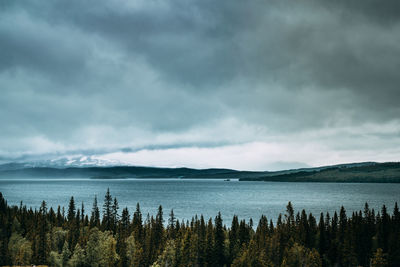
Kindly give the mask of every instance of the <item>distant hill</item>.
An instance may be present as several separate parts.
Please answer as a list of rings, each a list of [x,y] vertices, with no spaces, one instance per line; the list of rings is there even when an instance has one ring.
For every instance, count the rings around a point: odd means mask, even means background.
[[[70,167],[66,168],[44,167],[24,167],[18,168],[14,165],[10,168],[0,167],[0,177],[5,178],[24,178],[28,177],[35,178],[85,178],[108,179],[131,178],[219,178],[223,179],[230,178],[245,178],[259,177],[266,174],[268,172],[259,172],[239,171],[227,169],[202,169],[202,170],[186,168],[167,168],[145,167],[124,166],[104,167]]]
[[[364,162],[319,167],[277,171],[276,172],[260,171],[240,171],[229,169],[220,169],[216,168],[208,169],[175,168],[140,167],[136,166],[100,166],[80,167],[44,166],[46,164],[36,165],[21,163],[11,163],[0,165],[0,178],[81,178],[104,179],[139,178],[197,178],[238,179],[241,181],[268,181],[291,182],[351,182],[400,183],[400,163],[386,163]]]
[[[364,182],[379,183],[400,183],[400,163],[396,162],[391,163],[371,163],[338,165],[329,167],[306,169],[300,169],[300,170],[281,173],[270,173],[261,177],[243,178],[240,180],[247,181],[251,180],[254,181],[269,181],[292,182],[353,182],[360,183]]]

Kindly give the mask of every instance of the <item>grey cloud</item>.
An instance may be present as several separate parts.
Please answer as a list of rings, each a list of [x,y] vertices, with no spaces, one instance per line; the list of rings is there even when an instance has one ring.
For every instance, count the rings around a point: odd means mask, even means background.
[[[58,1],[46,3],[38,1],[3,1],[0,5],[0,121],[2,125],[0,156],[11,153],[28,154],[37,148],[23,148],[27,138],[41,137],[62,151],[76,151],[77,145],[88,154],[97,141],[101,147],[96,153],[114,150],[126,152],[137,149],[133,144],[144,135],[151,135],[156,146],[201,146],[205,141],[198,136],[198,141],[159,141],[161,135],[171,134],[184,136],[196,129],[211,128],[231,118],[260,134],[249,133],[234,141],[227,136],[225,142],[219,136],[209,142],[213,145],[268,140],[272,137],[324,128],[338,128],[351,125],[355,127],[367,123],[388,123],[400,118],[400,109],[398,104],[400,77],[397,72],[400,66],[400,5],[395,0],[385,1],[318,1],[314,0],[292,1],[188,1],[182,0],[160,1]],[[242,130],[232,126],[227,132],[233,132]],[[148,143],[138,145],[149,147],[154,144]]]
[[[364,16],[367,21],[373,20],[377,23],[381,23],[386,26],[390,26],[391,25],[399,22],[400,18],[400,3],[395,0],[389,0],[384,2],[373,0],[360,1],[358,0],[352,0],[348,1],[344,0],[338,1],[325,1],[326,4],[342,13],[346,17],[351,19],[356,14]]]
[[[65,28],[54,29],[51,25],[21,11],[17,11],[11,14],[2,14],[2,18],[0,22],[0,48],[1,54],[0,71],[17,71],[22,68],[45,76],[49,79],[55,79],[59,80],[65,84],[77,80],[85,70],[85,60],[88,53],[87,47],[82,46],[80,40],[73,40],[75,32],[71,29]]]

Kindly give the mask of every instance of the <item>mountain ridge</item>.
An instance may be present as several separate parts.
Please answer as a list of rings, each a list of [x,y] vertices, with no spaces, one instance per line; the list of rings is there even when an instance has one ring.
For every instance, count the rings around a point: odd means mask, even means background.
[[[238,179],[241,181],[270,181],[293,182],[392,182],[396,183],[400,182],[400,162],[387,162],[383,163],[371,162],[365,162],[341,164],[307,168],[293,169],[277,171],[247,171],[222,168],[197,169],[184,167],[171,168],[159,167],[135,166],[126,165],[110,166],[106,165],[100,166],[85,165],[81,166],[59,165],[61,164],[52,165],[51,160],[46,163],[42,162],[40,164],[24,163],[9,163],[0,165],[0,178],[82,178],[105,179],[144,178],[199,178]]]

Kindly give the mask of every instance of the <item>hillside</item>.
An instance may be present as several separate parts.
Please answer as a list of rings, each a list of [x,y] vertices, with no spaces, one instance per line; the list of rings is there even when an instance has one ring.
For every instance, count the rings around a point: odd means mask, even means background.
[[[303,169],[296,172],[283,173],[271,173],[261,177],[253,178],[244,178],[239,180],[244,181],[268,181],[291,182],[352,182],[391,183],[400,183],[400,163],[372,163],[365,165],[356,165],[354,166],[350,165],[336,166],[319,169],[310,169],[312,170]]]
[[[226,178],[240,179],[240,181],[268,181],[291,182],[349,182],[400,183],[400,163],[382,163],[367,162],[359,163],[343,164],[339,165],[278,171],[274,172],[250,171],[240,171],[229,169],[220,169],[216,168],[208,169],[175,168],[138,167],[136,166],[111,166],[105,167],[101,166],[93,167],[60,167],[48,166],[34,167],[21,164],[14,164],[0,165],[0,178],[81,178],[104,179],[139,178],[207,178],[228,179]]]
[[[85,178],[108,179],[131,178],[219,178],[223,179],[230,178],[248,178],[259,177],[266,174],[266,172],[259,172],[239,171],[227,169],[202,169],[202,170],[186,168],[166,168],[144,167],[122,166],[115,166],[113,167],[71,167],[65,168],[43,167],[28,167],[20,168],[0,169],[0,177],[5,178],[24,178],[28,177],[33,178]]]

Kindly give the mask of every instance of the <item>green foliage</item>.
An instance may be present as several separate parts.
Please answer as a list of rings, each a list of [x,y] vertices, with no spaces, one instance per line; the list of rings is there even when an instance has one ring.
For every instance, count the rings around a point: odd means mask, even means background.
[[[301,266],[318,267],[322,265],[321,259],[319,254],[315,248],[311,250],[297,243],[293,243],[295,244],[291,247],[286,249],[285,252],[281,267],[294,267]]]
[[[176,262],[176,249],[175,242],[172,240],[168,240],[165,246],[164,250],[161,255],[160,254],[157,260],[152,266],[152,267],[161,266],[159,267],[166,266],[175,266]]]
[[[119,256],[116,251],[116,241],[115,239],[110,232],[103,232],[101,236],[100,244],[101,258],[100,265],[103,266],[110,267],[115,266],[117,261],[119,258]]]
[[[383,253],[383,249],[380,248],[379,247],[371,260],[371,267],[386,267],[388,264],[386,259],[386,255]]]
[[[71,258],[68,262],[68,265],[72,267],[84,267],[85,265],[85,252],[78,243],[74,248],[74,252]]]
[[[107,191],[104,206],[105,216],[110,216],[100,221],[96,197],[90,219],[83,215],[84,208],[76,210],[73,198],[70,200],[67,214],[59,207],[56,212],[47,209],[45,201],[38,210],[27,209],[24,205],[9,207],[0,192],[0,260],[3,265],[42,264],[53,266],[88,267],[113,266],[126,267],[131,266],[176,267],[197,266],[201,267],[216,266],[261,266],[324,266],[400,266],[400,212],[396,203],[392,216],[385,207],[377,214],[366,205],[363,212],[355,212],[349,217],[343,207],[332,216],[323,213],[317,218],[303,210],[296,214],[291,202],[287,205],[285,214],[279,215],[276,226],[263,215],[255,229],[252,221],[239,220],[235,215],[229,228],[224,225],[220,212],[216,217],[205,222],[204,218],[195,216],[190,222],[178,221],[172,210],[167,224],[164,224],[163,210],[160,206],[155,217],[149,215],[143,222],[139,203],[131,221],[128,208],[124,208],[119,217],[117,200]]]
[[[71,253],[68,247],[68,243],[65,241],[63,248],[61,253],[57,253],[56,251],[51,251],[49,255],[49,261],[51,266],[64,267],[68,266],[69,257],[71,256]]]
[[[51,251],[56,251],[57,253],[61,253],[62,250],[65,242],[68,231],[66,230],[64,230],[60,227],[54,227],[52,230]]]
[[[67,262],[68,262],[70,255],[71,257],[71,252],[68,247],[68,243],[66,242],[65,241],[61,255],[61,258],[62,266],[67,266]]]
[[[49,263],[51,266],[58,267],[62,267],[62,264],[61,255],[55,251],[51,251],[49,255]]]
[[[15,265],[22,265],[29,264],[31,260],[32,254],[33,254],[31,246],[31,242],[30,242],[17,233],[13,233],[10,238],[8,246],[8,250],[12,259],[12,263]]]
[[[92,229],[91,228],[89,239],[87,243],[86,250],[86,254],[85,263],[89,266],[95,267],[100,266],[100,264],[102,257],[102,253],[100,245],[101,241],[101,233],[96,227]]]

